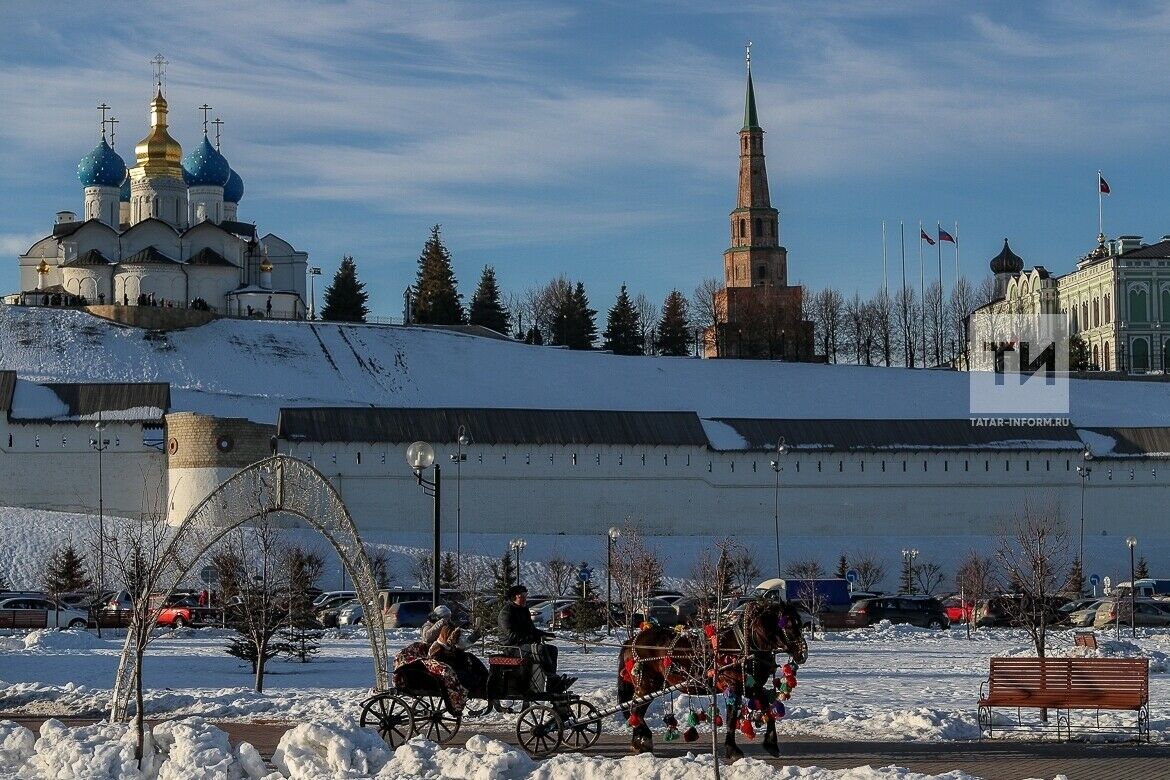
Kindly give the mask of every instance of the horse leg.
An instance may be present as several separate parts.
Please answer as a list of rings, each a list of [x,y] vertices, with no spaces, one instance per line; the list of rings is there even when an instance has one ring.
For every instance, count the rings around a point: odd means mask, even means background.
[[[778,745],[776,722],[775,716],[769,711],[765,717],[766,723],[766,730],[762,745],[767,752],[774,757],[778,757],[780,753]]]
[[[652,753],[653,749],[653,733],[646,721],[646,713],[650,705],[650,701],[632,708],[632,713],[637,715],[641,721],[633,729],[631,749],[635,754]],[[638,697],[658,689],[651,685],[644,678],[639,680],[634,692]]]
[[[740,711],[740,694],[736,692],[728,695],[727,714],[725,720],[726,729],[725,746],[725,758],[733,762],[743,757],[743,751],[737,746],[735,736],[737,730]]]

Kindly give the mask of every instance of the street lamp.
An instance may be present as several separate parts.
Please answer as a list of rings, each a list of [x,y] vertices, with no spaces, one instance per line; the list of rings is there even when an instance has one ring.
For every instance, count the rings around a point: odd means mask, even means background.
[[[1084,532],[1085,516],[1084,507],[1086,483],[1092,471],[1089,462],[1094,458],[1091,451],[1087,445],[1083,452],[1084,463],[1076,468],[1081,480],[1080,505],[1080,535],[1079,539],[1078,564],[1082,581],[1082,594],[1083,592],[1084,566]]]
[[[422,487],[425,493],[433,498],[432,601],[432,609],[439,605],[440,580],[440,565],[441,543],[440,537],[441,521],[441,467],[435,460],[434,448],[426,442],[417,441],[408,446],[405,459],[416,477],[418,485]],[[434,481],[424,479],[421,472],[434,465]]]
[[[1126,538],[1126,543],[1129,549],[1131,562],[1130,594],[1131,622],[1131,633],[1132,637],[1136,638],[1136,597],[1135,566],[1134,559],[1137,540],[1133,535]]]
[[[913,572],[913,560],[918,556],[919,552],[917,549],[909,548],[904,548],[901,552],[905,562],[906,592],[910,595],[914,595]]]
[[[517,578],[516,576],[517,585],[521,585],[521,558],[523,549],[526,547],[526,540],[523,538],[517,538],[510,541],[509,546],[515,552],[516,562]]]
[[[310,295],[309,320],[316,320],[315,297],[315,278],[322,274],[321,267],[310,267],[306,270],[310,281]]]
[[[612,598],[612,572],[613,546],[616,541],[621,535],[621,531],[617,526],[613,526],[608,529],[607,536],[607,594],[606,613],[607,633],[612,634],[612,620],[611,616]]]
[[[97,453],[98,457],[99,529],[98,552],[99,561],[97,591],[99,601],[104,600],[104,505],[103,466],[102,453],[110,446],[110,440],[104,437],[105,424],[102,420],[99,411],[99,418],[94,427],[96,432],[95,437],[90,439],[90,445]],[[103,605],[99,605],[95,620],[98,638],[101,638],[101,618]]]
[[[781,457],[787,454],[788,450],[783,435],[778,440],[775,459],[771,460],[770,464],[774,474],[774,523],[776,566],[776,577],[781,578],[780,538],[779,519],[779,474],[783,467],[780,462]]]
[[[461,574],[462,570],[461,547],[461,465],[468,457],[462,450],[472,442],[471,437],[467,434],[465,425],[460,425],[458,429],[457,444],[457,453],[449,456],[451,461],[456,464],[457,474],[457,565]]]

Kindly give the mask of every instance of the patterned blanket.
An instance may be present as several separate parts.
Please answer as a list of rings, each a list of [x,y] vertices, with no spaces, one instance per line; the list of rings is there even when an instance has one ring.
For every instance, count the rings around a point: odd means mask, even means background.
[[[428,657],[429,646],[421,641],[406,646],[394,658],[395,687],[410,687],[401,685],[400,672],[406,667],[416,664],[437,680],[445,691],[449,705],[454,712],[461,715],[468,697],[467,692],[459,680],[454,670],[450,665]]]

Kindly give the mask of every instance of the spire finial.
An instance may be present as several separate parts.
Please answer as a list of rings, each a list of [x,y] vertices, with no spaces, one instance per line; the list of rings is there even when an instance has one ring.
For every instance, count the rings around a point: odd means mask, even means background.
[[[224,123],[219,117],[215,117],[217,118],[211,122],[216,128],[215,138],[216,150],[220,152],[220,143],[221,127]]]
[[[170,63],[165,59],[161,53],[157,53],[150,61],[153,66],[156,87],[160,94],[163,90],[165,79],[165,66]]]
[[[203,114],[203,132],[206,137],[208,133],[208,114],[213,108],[205,103],[198,108]]]
[[[748,41],[746,47],[747,83],[745,102],[744,123],[743,129],[754,129],[759,127],[755,103],[754,90],[752,81],[751,64],[751,51],[752,41]]]
[[[748,72],[750,73],[751,59],[751,48],[753,43],[750,39],[746,44],[746,64]]]
[[[102,137],[104,140],[106,133],[106,125],[107,121],[106,116],[107,111],[109,111],[111,107],[103,101],[103,102],[96,107],[101,113],[101,131]]]
[[[120,121],[115,118],[111,116],[108,121],[110,127],[109,131],[110,135],[110,145],[112,149],[115,145],[116,124]]]

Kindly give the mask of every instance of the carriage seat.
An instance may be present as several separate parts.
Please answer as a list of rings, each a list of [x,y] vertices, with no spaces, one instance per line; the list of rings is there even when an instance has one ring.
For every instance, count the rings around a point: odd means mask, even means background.
[[[488,655],[489,667],[520,667],[530,663],[520,656],[518,648],[508,648],[508,650],[514,650],[515,654],[506,654]]]

